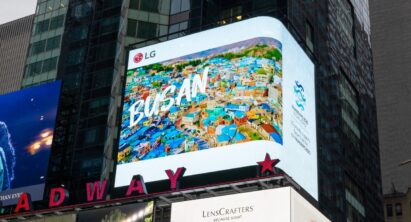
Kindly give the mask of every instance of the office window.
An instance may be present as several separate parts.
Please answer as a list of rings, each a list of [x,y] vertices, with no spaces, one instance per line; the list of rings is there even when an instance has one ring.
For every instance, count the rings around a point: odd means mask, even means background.
[[[350,138],[355,145],[361,137],[359,121],[359,114],[360,116],[359,109],[358,94],[356,90],[347,79],[346,75],[342,69],[341,71],[341,76],[339,85],[339,89],[341,105],[341,113],[343,121],[343,125],[342,129],[345,134]]]
[[[148,0],[143,0],[141,1],[140,10],[147,11],[151,12],[158,13],[159,9],[158,11],[159,5],[159,0],[152,0],[146,1]]]
[[[64,4],[63,6],[60,4],[60,0],[54,0],[53,10],[54,9],[55,10],[60,8],[60,7],[64,7]]]
[[[100,34],[103,34],[111,32],[116,32],[118,30],[119,22],[120,21],[119,17],[115,16],[114,17],[106,18],[101,21],[100,26]]]
[[[31,76],[36,75],[41,73],[42,65],[42,61],[38,61],[40,62],[31,63],[33,64],[28,65],[28,75]]]
[[[86,2],[81,4],[80,4],[74,7],[74,8],[71,14],[72,14],[73,17],[78,19],[87,16],[91,15],[92,9],[92,3],[90,2]]]
[[[51,0],[47,2],[47,4],[46,8],[47,12],[49,12],[53,10],[54,3],[55,2]]]
[[[175,14],[189,10],[191,8],[190,5],[190,0],[171,0],[171,14]]]
[[[49,58],[51,59],[44,60],[42,70],[42,72],[48,72],[56,69],[57,61],[57,57],[53,57],[55,58]]]
[[[400,203],[396,203],[395,206],[395,212],[396,216],[402,216],[402,204]]]
[[[129,19],[128,18],[127,29],[127,36],[134,37],[136,37],[137,29],[137,20]]]
[[[350,1],[348,0],[338,0],[336,1],[337,5],[337,17],[336,24],[337,22],[337,27],[341,36],[342,41],[352,50],[354,56],[356,56],[356,52],[355,33],[355,24],[354,20],[355,16],[354,9]]]
[[[111,58],[113,58],[115,54],[116,50],[116,43],[114,42],[110,43],[108,43],[100,45],[96,50],[97,56],[97,61],[103,60]]]
[[[63,86],[61,86],[65,89],[72,90],[78,88],[79,88],[81,81],[81,77],[80,73],[71,73],[69,74],[64,76],[63,83],[62,81]]]
[[[236,22],[234,21],[242,20],[242,10],[243,12],[242,6],[235,6],[221,11],[220,16],[219,14],[220,19],[218,22],[218,24],[223,25],[229,23]]]
[[[141,0],[130,0],[129,8],[131,9],[135,9],[138,10],[139,9],[140,1]]]
[[[111,69],[107,69],[95,73],[93,76],[93,80],[92,85],[93,88],[99,88],[109,86],[111,85],[113,78],[113,70]]]
[[[105,97],[103,98],[95,99],[89,103],[89,114],[98,114],[102,112],[105,112],[105,109],[106,111],[109,105],[110,99],[109,97]]]
[[[352,208],[351,212],[352,211],[350,216],[353,218],[364,218],[366,214],[364,204],[364,196],[362,191],[355,183],[352,179],[347,176],[346,175],[345,183],[346,189],[345,187],[346,201]],[[359,221],[357,220],[352,220],[355,221]]]
[[[97,133],[97,129],[95,128],[91,128],[93,129],[88,129],[88,130],[84,132],[84,144],[91,144],[95,142],[96,140]]]
[[[94,159],[84,159],[81,163],[81,169],[91,168],[96,167],[100,167],[102,164],[102,160],[101,158],[98,158]]]
[[[46,12],[46,2],[38,4],[37,10],[37,14],[42,14]]]
[[[48,31],[49,27],[50,20],[48,18],[47,20],[41,21],[36,24],[36,27],[35,34],[40,34],[40,33]]]
[[[51,38],[47,40],[47,43],[46,50],[52,50],[58,48],[59,48],[60,44],[60,40],[61,36],[57,36],[52,38]]]
[[[73,41],[83,40],[83,39],[87,38],[88,32],[89,31],[88,26],[82,25],[84,26],[79,26],[72,29],[70,33],[70,39]]]
[[[61,16],[58,16],[51,18],[50,25],[50,30],[56,29],[62,27],[63,25],[64,19],[64,15],[59,15]]]
[[[68,57],[67,61],[67,65],[76,65],[82,63],[85,55],[86,51],[84,48],[80,48],[78,49],[77,49],[70,51]]]
[[[34,55],[44,52],[46,43],[46,40],[41,40],[43,41],[37,41],[39,42],[32,43],[30,55]]]
[[[392,217],[393,215],[393,208],[392,204],[388,204],[387,203],[386,208],[387,217]]]
[[[115,0],[107,0],[103,1],[104,4],[103,5],[104,9],[112,8],[114,7],[121,6],[122,2],[123,1]]]
[[[154,38],[156,37],[157,29],[157,24],[153,23],[146,22],[140,21],[138,23],[137,37],[140,38],[142,38],[147,39]]]
[[[306,39],[305,37],[307,47],[311,50],[312,53],[314,50],[314,29],[310,22],[308,21],[306,21]]]
[[[188,28],[188,22],[186,21],[184,22],[183,22],[169,26],[169,33],[177,33],[175,34],[171,35],[170,34],[169,39],[172,39],[180,37],[185,35],[185,32],[181,32]]]

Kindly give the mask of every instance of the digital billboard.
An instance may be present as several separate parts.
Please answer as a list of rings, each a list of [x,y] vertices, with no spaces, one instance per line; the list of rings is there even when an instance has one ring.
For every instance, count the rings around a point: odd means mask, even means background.
[[[22,192],[30,193],[32,201],[43,199],[43,194],[45,179],[47,173],[50,150],[52,144],[55,121],[60,91],[60,81],[55,82],[29,88],[8,94],[0,95],[0,201],[4,206],[16,204],[19,197]]]
[[[306,200],[290,186],[281,188],[250,192],[210,198],[173,203],[171,207],[171,222],[218,222],[222,221],[245,222],[253,221],[276,222],[331,222],[323,214]]]
[[[277,166],[282,169],[314,197],[318,199],[314,71],[314,65],[306,54],[280,21],[267,17],[258,17],[135,50],[129,52],[123,107],[115,187],[129,185],[132,176],[138,174],[143,175],[145,182],[168,179],[163,170],[186,167],[186,176],[256,165],[268,152],[272,157],[282,160]]]
[[[77,217],[77,222],[137,222],[153,222],[154,207],[154,203],[155,202],[151,201],[146,203],[132,204],[127,205],[101,209],[84,211],[80,212]]]

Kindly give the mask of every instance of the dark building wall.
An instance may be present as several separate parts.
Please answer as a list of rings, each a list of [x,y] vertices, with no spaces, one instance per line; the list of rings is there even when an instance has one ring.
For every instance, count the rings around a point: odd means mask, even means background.
[[[104,145],[106,141],[108,112],[113,76],[117,74],[115,66],[121,7],[121,1],[99,1],[95,0],[83,1],[71,0],[69,4],[66,20],[61,50],[61,54],[57,78],[62,80],[62,90],[56,126],[52,153],[50,159],[48,179],[48,187],[64,185],[71,193],[71,200],[78,203],[85,200],[85,183],[100,179],[104,154]]]
[[[380,174],[378,148],[374,87],[372,67],[371,48],[363,17],[357,17],[355,11],[368,11],[354,7],[361,7],[354,1],[338,1],[319,1],[308,3],[302,3],[298,1],[289,1],[289,8],[288,17],[293,27],[303,36],[307,35],[305,22],[309,22],[313,26],[314,32],[314,52],[316,64],[317,123],[320,208],[334,221],[359,221],[382,221]]]
[[[31,15],[26,17],[0,25],[0,94],[4,94],[10,92],[20,89],[22,78],[23,78],[24,68],[32,27],[34,16],[35,15]]]
[[[382,201],[377,128],[376,120],[375,93],[372,65],[371,47],[366,29],[356,15],[354,7],[348,15],[346,11],[355,6],[351,1],[352,5],[345,8],[343,1],[329,1],[329,8],[329,50],[330,58],[330,67],[329,72],[335,75],[336,81],[332,84],[337,84],[338,89],[337,98],[331,98],[338,100],[337,108],[340,112],[337,128],[340,130],[339,135],[338,155],[333,155],[342,167],[340,172],[343,177],[343,187],[342,193],[345,200],[344,206],[347,216],[351,217],[351,221],[382,221],[381,206]],[[332,176],[328,175],[324,180],[332,180]],[[355,202],[359,202],[363,206],[358,206]],[[348,91],[352,96],[347,96]],[[353,202],[351,195],[355,198]]]
[[[188,1],[171,1],[171,5],[186,2],[191,6],[185,10],[170,12],[170,27],[179,24],[188,23],[187,29],[174,29],[169,31],[170,35],[160,40],[170,39],[244,19],[263,15],[272,16],[282,20],[300,44],[312,58],[316,66],[317,119],[319,181],[319,205],[323,212],[334,221],[382,221],[382,201],[378,141],[375,104],[375,98],[370,39],[369,35],[368,2],[343,0],[329,1],[324,0],[318,1],[279,0],[273,1],[244,0],[240,1],[202,1],[198,0]],[[156,41],[146,41],[136,44],[136,48],[151,44]]]
[[[370,2],[373,53],[377,100],[377,106],[380,146],[383,189],[384,194],[391,194],[395,190],[399,192],[406,192],[411,185],[411,162],[407,162],[407,160],[411,161],[411,139],[410,141],[411,129],[409,126],[411,122],[411,106],[409,95],[411,92],[411,78],[410,74],[411,66],[411,26],[410,19],[411,1],[403,0],[391,2],[382,0],[374,0]]]

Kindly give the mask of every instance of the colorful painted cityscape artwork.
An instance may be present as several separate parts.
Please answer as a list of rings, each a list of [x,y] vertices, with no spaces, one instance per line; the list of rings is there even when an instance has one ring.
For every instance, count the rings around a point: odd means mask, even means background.
[[[282,101],[282,47],[280,42],[272,38],[260,37],[192,54],[166,61],[132,69],[127,72],[118,157],[118,164],[127,163],[221,147],[228,145],[257,140],[271,140],[279,144],[283,144],[282,128],[283,124]]]

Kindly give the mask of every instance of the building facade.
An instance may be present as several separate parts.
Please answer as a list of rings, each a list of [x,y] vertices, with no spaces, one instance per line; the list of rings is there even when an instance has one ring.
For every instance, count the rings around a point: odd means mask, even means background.
[[[31,29],[34,19],[34,15],[30,15],[20,19],[0,25],[0,94],[3,94],[18,90],[20,87],[23,76],[24,70],[24,65],[26,58],[27,51],[29,44],[29,40],[31,33]]]
[[[409,189],[404,193],[400,192],[393,192],[384,195],[384,201],[385,207],[384,211],[385,221],[388,222],[407,222],[411,221],[411,188],[407,188]]]
[[[377,99],[377,106],[381,160],[382,182],[386,214],[386,221],[411,221],[411,215],[408,214],[410,205],[409,200],[409,188],[411,185],[411,167],[410,142],[408,138],[411,133],[408,124],[411,120],[410,114],[411,109],[411,105],[408,101],[408,96],[411,89],[411,79],[408,74],[408,69],[411,68],[411,64],[408,62],[411,57],[411,43],[407,40],[411,37],[410,24],[406,22],[411,16],[407,12],[411,7],[411,3],[407,1],[396,2],[395,4],[390,4],[385,1],[377,0],[370,2],[370,6],[372,30],[372,38],[375,80]],[[401,214],[391,213],[389,209],[402,209],[405,211]],[[407,198],[408,194],[408,203],[404,202]]]
[[[408,124],[411,120],[409,114],[411,107],[407,100],[411,87],[411,80],[407,73],[407,71],[411,66],[408,62],[411,57],[411,44],[406,40],[410,37],[411,33],[407,31],[410,26],[406,21],[411,16],[407,13],[407,9],[411,8],[411,3],[405,1],[400,3],[390,4],[384,1],[373,1],[371,4],[372,38],[374,61],[374,67],[377,98],[378,123],[381,130],[379,131],[383,188],[384,194],[389,194],[393,189],[399,192],[405,192],[411,184],[411,169],[409,149],[410,142],[406,136],[411,134]]]
[[[145,46],[242,20],[259,16],[272,16],[282,21],[315,64],[316,93],[319,194],[319,209],[333,221],[383,221],[375,103],[374,85],[367,16],[363,14],[367,7],[348,0],[328,1],[266,0],[166,0],[84,1],[70,0],[64,8],[58,7],[56,16],[64,15],[64,23],[45,37],[37,39],[43,41],[61,35],[61,43],[59,49],[52,49],[40,58],[38,54],[29,55],[23,87],[57,78],[62,80],[62,89],[52,152],[49,165],[48,187],[63,186],[70,191],[72,203],[84,202],[84,183],[102,178],[114,181],[115,163],[117,155],[122,93],[124,84],[126,49]],[[254,168],[235,170],[206,177],[202,182],[220,182],[228,178],[237,180],[256,173]],[[42,21],[53,18],[48,13],[54,14],[54,7],[35,23],[35,31]],[[49,71],[47,61],[56,58],[55,69]],[[167,221],[169,208],[162,208],[162,221]],[[49,25],[45,33],[51,31]],[[114,190],[111,196],[117,196]]]

